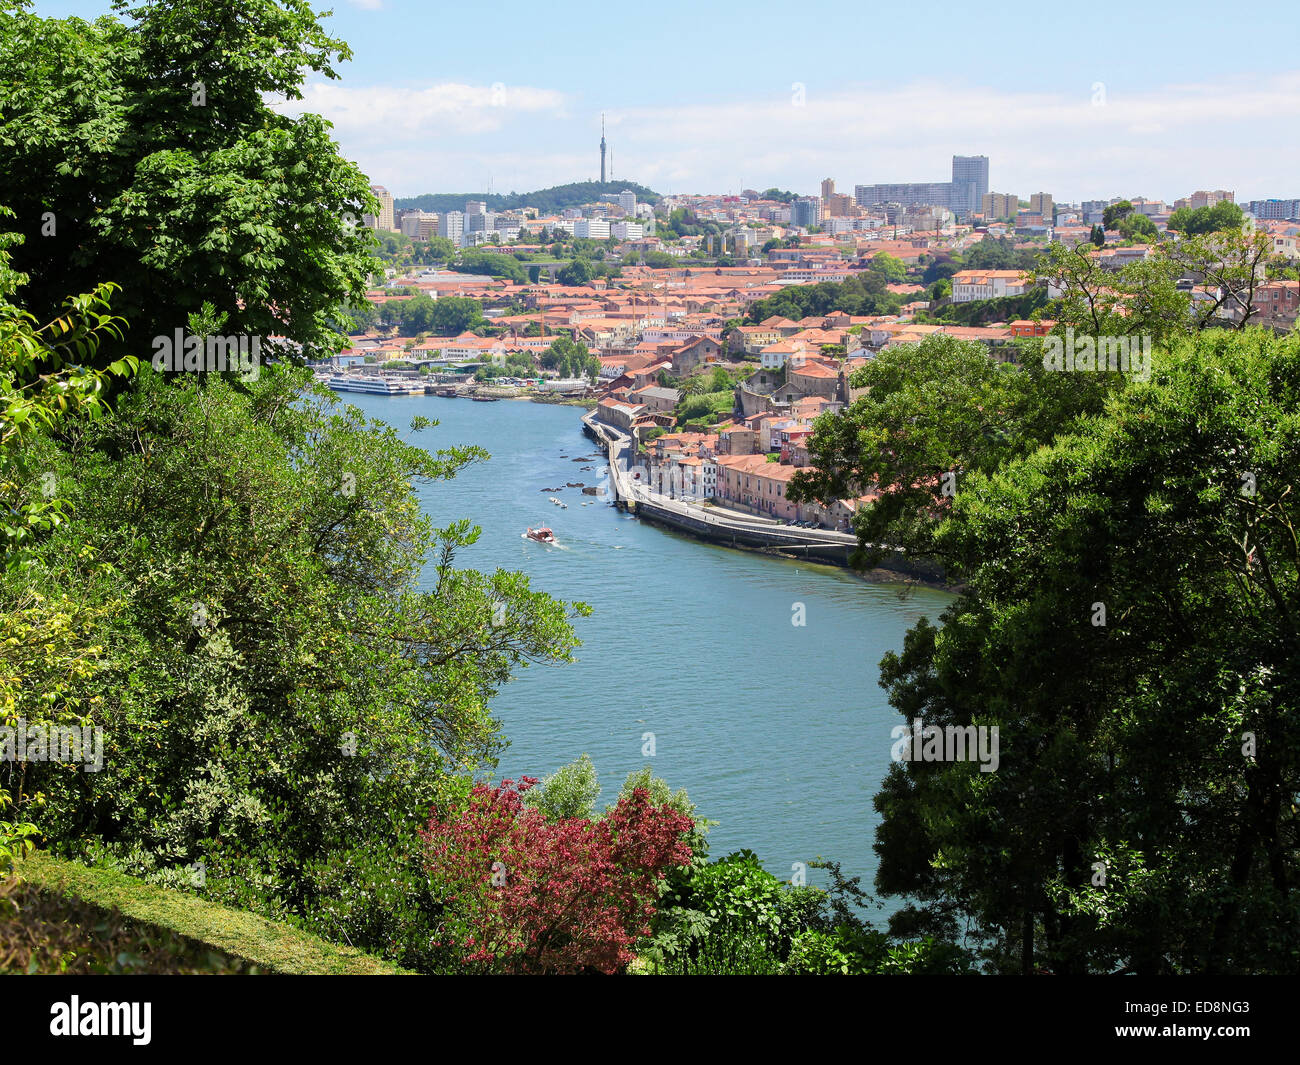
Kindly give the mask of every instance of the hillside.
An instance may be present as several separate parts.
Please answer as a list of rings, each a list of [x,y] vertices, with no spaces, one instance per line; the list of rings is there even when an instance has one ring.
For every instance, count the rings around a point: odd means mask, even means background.
[[[0,971],[64,971],[60,954],[83,959],[77,971],[214,972],[379,975],[404,973],[398,966],[351,947],[331,943],[294,927],[148,883],[107,867],[90,867],[37,852],[17,864],[21,881],[0,881]],[[3,909],[6,896],[20,904],[12,914]]]
[[[589,181],[572,183],[527,193],[493,194],[482,193],[430,194],[394,199],[395,207],[406,209],[412,208],[440,213],[451,210],[463,210],[467,201],[484,201],[490,210],[503,210],[524,207],[534,207],[544,214],[595,201],[601,194],[612,194],[628,190],[636,193],[639,202],[657,204],[662,197],[650,189],[634,182],[616,181],[602,183]]]

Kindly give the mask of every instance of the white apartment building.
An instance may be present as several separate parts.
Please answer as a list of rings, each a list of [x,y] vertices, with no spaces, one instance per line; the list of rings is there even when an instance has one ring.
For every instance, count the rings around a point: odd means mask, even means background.
[[[439,235],[450,239],[457,247],[461,245],[465,229],[465,215],[461,212],[451,211],[443,214],[439,221]]]
[[[1021,295],[1028,289],[1024,273],[1019,270],[965,270],[952,275],[952,302],[957,303]]]
[[[645,227],[639,223],[620,221],[610,225],[610,233],[619,240],[635,240],[642,239],[645,234]]]
[[[600,219],[577,219],[574,224],[574,236],[578,239],[607,239],[611,236],[610,222]]]

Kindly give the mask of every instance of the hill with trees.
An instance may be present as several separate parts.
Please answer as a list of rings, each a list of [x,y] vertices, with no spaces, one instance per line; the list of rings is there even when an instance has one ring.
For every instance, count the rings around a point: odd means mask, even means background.
[[[394,202],[397,208],[440,212],[463,210],[467,201],[480,201],[486,203],[489,210],[497,211],[533,207],[546,214],[596,201],[602,195],[630,191],[635,193],[639,202],[657,204],[661,198],[659,194],[639,183],[623,181],[595,182],[590,181],[571,183],[531,192],[502,194],[479,193],[439,194],[428,193],[413,197],[397,198]]]

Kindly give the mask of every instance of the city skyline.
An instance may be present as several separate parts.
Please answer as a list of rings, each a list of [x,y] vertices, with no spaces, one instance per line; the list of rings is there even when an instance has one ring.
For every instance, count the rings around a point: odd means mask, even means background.
[[[1196,16],[1202,5],[1167,6],[1160,47],[1135,63],[1115,49],[1093,48],[1076,20],[1019,4],[1006,13],[1034,30],[995,53],[971,45],[980,26],[958,6],[941,3],[936,13],[950,16],[952,31],[927,44],[923,76],[912,48],[878,45],[877,26],[844,3],[827,5],[825,22],[863,33],[860,44],[811,36],[803,50],[789,51],[788,9],[760,2],[739,16],[665,3],[652,20],[612,11],[599,32],[507,0],[498,19],[522,32],[539,61],[522,61],[519,50],[440,49],[432,61],[423,45],[455,26],[406,0],[348,0],[324,24],[354,47],[354,60],[338,65],[340,81],[309,76],[304,100],[281,105],[287,112],[315,111],[330,119],[344,154],[399,198],[430,192],[521,192],[599,177],[598,145],[604,115],[613,180],[635,181],[663,193],[723,193],[776,186],[812,196],[829,174],[840,187],[943,178],[952,155],[987,154],[994,163],[989,181],[998,188],[1053,189],[1060,202],[1128,195],[1172,200],[1199,187],[1234,188],[1241,199],[1295,196],[1300,144],[1277,133],[1300,120],[1300,74],[1280,53],[1222,49]],[[694,49],[679,47],[681,27],[725,41],[743,27],[747,41],[744,68],[718,73],[693,61]],[[109,12],[107,0],[37,3],[39,14],[93,18]],[[1103,2],[1094,17],[1121,24],[1129,9]],[[1260,22],[1286,17],[1286,8],[1270,1],[1258,8]],[[825,50],[862,56],[863,61],[827,64]]]

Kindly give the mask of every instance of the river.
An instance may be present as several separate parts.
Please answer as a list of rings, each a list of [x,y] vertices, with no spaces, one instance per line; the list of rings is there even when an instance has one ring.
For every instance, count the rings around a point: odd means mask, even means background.
[[[439,526],[465,516],[483,528],[479,541],[457,557],[458,566],[490,571],[500,566],[529,573],[533,587],[561,599],[587,601],[594,614],[575,623],[583,644],[571,665],[527,667],[500,692],[493,709],[511,743],[500,761],[500,777],[543,776],[587,752],[602,783],[601,804],[612,802],[627,774],[648,763],[674,788],[685,787],[701,815],[718,822],[709,835],[712,856],[751,848],[771,872],[788,880],[797,864],[830,857],[870,889],[875,872],[873,796],[890,763],[891,729],[901,721],[877,683],[879,661],[922,615],[936,621],[951,596],[923,587],[902,598],[896,586],[868,583],[842,570],[712,546],[639,521],[576,489],[544,492],[567,482],[598,483],[603,460],[572,461],[597,451],[581,430],[581,408],[518,402],[346,394],[340,398],[389,423],[426,449],[477,443],[493,454],[452,481],[419,488],[420,502]],[[520,539],[526,526],[551,525],[559,543],[552,548]],[[411,435],[408,424],[417,413],[440,421],[439,426]],[[808,883],[826,884],[824,873],[808,869]],[[654,755],[644,758],[645,734],[653,733]],[[553,494],[570,504],[564,511],[546,501]]]

